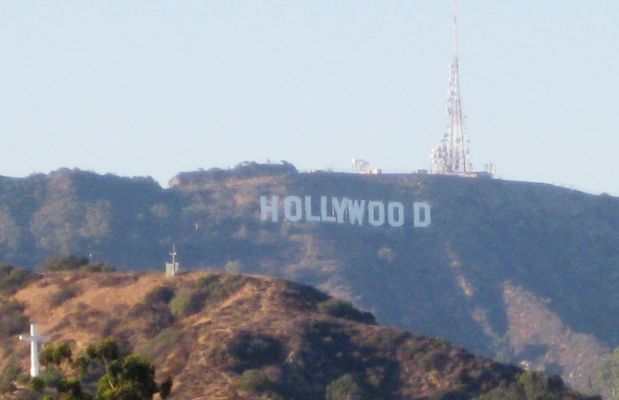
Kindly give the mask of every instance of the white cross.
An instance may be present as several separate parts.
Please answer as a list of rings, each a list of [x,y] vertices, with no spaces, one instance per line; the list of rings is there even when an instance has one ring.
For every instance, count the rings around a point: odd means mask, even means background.
[[[48,340],[48,338],[44,336],[40,336],[38,333],[37,324],[30,324],[30,335],[20,335],[19,340],[30,341],[31,347],[31,366],[30,373],[31,377],[38,377],[40,368],[39,361],[39,343],[42,343]]]
[[[175,244],[173,244],[173,248],[172,253],[170,253],[168,254],[172,256],[172,263],[173,265],[176,264],[175,258],[177,254],[176,250],[175,249]]]

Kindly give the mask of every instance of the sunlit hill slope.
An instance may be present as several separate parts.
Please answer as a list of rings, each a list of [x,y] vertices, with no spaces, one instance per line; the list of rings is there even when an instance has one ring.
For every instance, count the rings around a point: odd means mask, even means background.
[[[2,321],[35,320],[53,342],[68,342],[76,354],[87,344],[109,335],[118,338],[135,351],[153,361],[160,376],[171,376],[174,380],[172,398],[180,399],[375,399],[470,399],[482,395],[487,399],[532,399],[541,397],[557,399],[585,399],[563,388],[559,380],[532,374],[524,374],[518,369],[477,357],[442,340],[422,337],[377,325],[370,314],[359,311],[312,288],[276,279],[229,274],[221,275],[198,271],[167,280],[162,274],[59,272],[35,276],[25,280],[13,295],[4,294],[2,304],[17,300],[24,308],[8,312],[3,308]],[[18,341],[14,333],[3,331],[0,340],[0,383],[10,371],[28,371],[29,346]],[[18,398],[22,390],[1,394],[0,398]],[[26,328],[15,323],[13,331]]]

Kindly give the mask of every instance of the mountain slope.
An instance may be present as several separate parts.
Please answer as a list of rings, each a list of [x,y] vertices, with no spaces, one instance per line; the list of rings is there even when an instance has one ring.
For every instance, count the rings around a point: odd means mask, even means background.
[[[12,298],[25,305],[24,311],[53,342],[68,342],[76,353],[87,344],[109,335],[118,337],[137,352],[150,358],[156,364],[160,377],[173,376],[175,383],[172,394],[174,399],[321,399],[328,392],[337,399],[336,393],[355,391],[357,398],[406,399],[469,399],[484,393],[491,399],[505,398],[508,393],[516,399],[526,399],[545,394],[557,399],[579,399],[584,398],[564,389],[560,382],[529,374],[522,374],[520,370],[478,357],[438,339],[420,337],[374,324],[371,314],[360,312],[309,287],[269,278],[194,272],[168,280],[160,274],[93,273],[73,272],[69,273],[48,273],[16,292]],[[28,346],[13,337],[3,338],[0,347],[0,371],[27,370]]]
[[[619,275],[619,199],[608,196],[595,196],[542,184],[411,174],[373,176],[330,173],[298,173],[291,165],[244,165],[231,170],[211,170],[178,175],[165,190],[149,179],[129,179],[68,170],[22,179],[0,179],[0,251],[6,261],[30,267],[57,253],[92,254],[95,260],[104,260],[124,268],[160,269],[173,243],[177,246],[184,268],[207,266],[232,272],[261,273],[314,285],[372,311],[382,323],[432,336],[440,336],[476,352],[561,374],[569,383],[584,391],[596,384],[599,359],[619,345],[619,335],[616,330],[619,301],[615,288]],[[260,196],[311,196],[318,215],[320,196],[403,203],[408,211],[414,202],[429,202],[432,212],[432,225],[417,229],[410,221],[400,228],[313,222],[261,222]]]

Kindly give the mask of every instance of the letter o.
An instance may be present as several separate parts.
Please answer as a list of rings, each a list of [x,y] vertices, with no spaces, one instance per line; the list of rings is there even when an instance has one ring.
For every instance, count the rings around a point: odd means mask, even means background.
[[[375,226],[380,226],[384,225],[385,221],[385,210],[384,203],[380,201],[368,201],[368,221],[370,225]]]
[[[403,204],[399,202],[388,202],[388,210],[387,214],[388,222],[391,227],[401,227],[405,224],[404,208]],[[397,210],[397,215],[396,213]]]

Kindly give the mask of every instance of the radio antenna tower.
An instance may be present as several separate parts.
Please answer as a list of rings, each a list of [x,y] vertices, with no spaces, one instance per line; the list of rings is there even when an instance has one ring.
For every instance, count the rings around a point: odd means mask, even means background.
[[[440,143],[431,151],[432,165],[432,172],[439,174],[469,175],[472,171],[472,166],[470,162],[469,140],[464,133],[464,123],[461,100],[460,89],[459,66],[458,39],[457,10],[457,3],[454,1],[453,38],[453,55],[450,67],[449,85],[447,106],[448,120],[449,118],[447,131]]]

